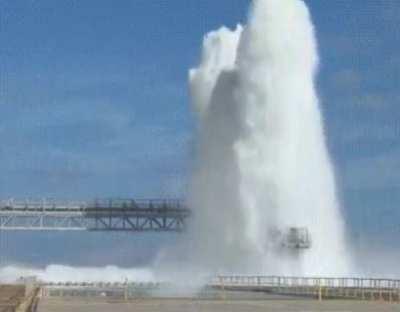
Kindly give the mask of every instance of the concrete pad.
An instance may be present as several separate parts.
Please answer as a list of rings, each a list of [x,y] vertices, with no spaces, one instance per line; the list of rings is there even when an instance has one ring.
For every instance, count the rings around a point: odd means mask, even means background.
[[[107,299],[95,298],[84,299],[82,298],[45,298],[40,301],[37,312],[107,312],[111,311],[116,312],[126,312],[130,311],[141,312],[252,312],[281,311],[289,312],[293,311],[304,312],[371,312],[381,311],[383,312],[396,311],[400,311],[400,304],[394,304],[375,302],[334,300],[319,302],[316,300],[291,299],[287,300],[278,299],[266,300],[233,300],[229,301],[215,300],[211,301],[191,299],[153,299],[139,300],[127,302],[119,301],[108,301]]]

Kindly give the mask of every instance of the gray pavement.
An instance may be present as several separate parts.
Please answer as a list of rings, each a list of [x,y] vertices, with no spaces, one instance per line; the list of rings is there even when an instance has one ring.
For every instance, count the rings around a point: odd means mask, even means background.
[[[154,299],[138,300],[129,302],[115,301],[99,298],[45,298],[40,301],[37,312],[119,312],[135,311],[136,312],[259,312],[274,311],[325,312],[353,312],[400,311],[400,304],[394,304],[377,302],[333,300],[320,302],[316,300],[306,299],[291,299],[285,300],[281,299],[261,300],[207,300],[185,299]]]

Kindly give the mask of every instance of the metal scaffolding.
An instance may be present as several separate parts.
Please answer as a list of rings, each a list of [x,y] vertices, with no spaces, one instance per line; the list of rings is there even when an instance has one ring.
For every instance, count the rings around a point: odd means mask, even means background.
[[[40,200],[18,200],[10,199],[0,201],[0,230],[77,230],[100,231],[119,231],[142,232],[150,231],[157,232],[180,232],[186,228],[186,221],[190,214],[189,210],[182,201],[176,200],[151,199],[145,200],[123,199],[84,201],[59,201],[46,199]]]

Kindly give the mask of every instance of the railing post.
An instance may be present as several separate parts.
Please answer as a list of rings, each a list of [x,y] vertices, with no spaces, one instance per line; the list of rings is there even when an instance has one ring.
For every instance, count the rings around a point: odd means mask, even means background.
[[[281,290],[281,277],[278,277],[278,291],[280,294]]]
[[[322,299],[322,288],[321,284],[319,284],[318,293],[318,299],[321,303]]]
[[[128,297],[129,299],[128,294],[128,284],[127,284],[125,285],[124,286],[124,300],[127,301],[128,301]]]
[[[397,289],[397,301],[400,305],[400,289]]]
[[[221,295],[221,299],[223,300],[227,299],[225,297],[225,292],[224,279],[221,275],[220,277],[220,281],[222,293]]]

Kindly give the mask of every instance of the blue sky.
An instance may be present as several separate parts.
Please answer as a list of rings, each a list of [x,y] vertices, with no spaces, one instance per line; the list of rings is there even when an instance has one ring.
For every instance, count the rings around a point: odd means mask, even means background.
[[[171,1],[151,0],[89,1],[3,0],[0,4],[0,164],[0,197],[44,197],[79,198],[108,197],[180,197],[184,195],[193,152],[194,119],[191,114],[187,88],[187,72],[199,59],[201,39],[205,33],[222,25],[232,27],[245,20],[249,0],[197,0]],[[400,204],[400,90],[400,0],[340,0],[330,1],[308,0],[316,27],[321,55],[321,67],[318,82],[329,147],[335,164],[341,198],[347,221],[356,233],[362,227],[372,233],[385,232],[388,237],[399,234]],[[158,242],[171,239],[148,235],[147,242],[152,242],[156,251]],[[137,239],[134,244],[143,244]]]

